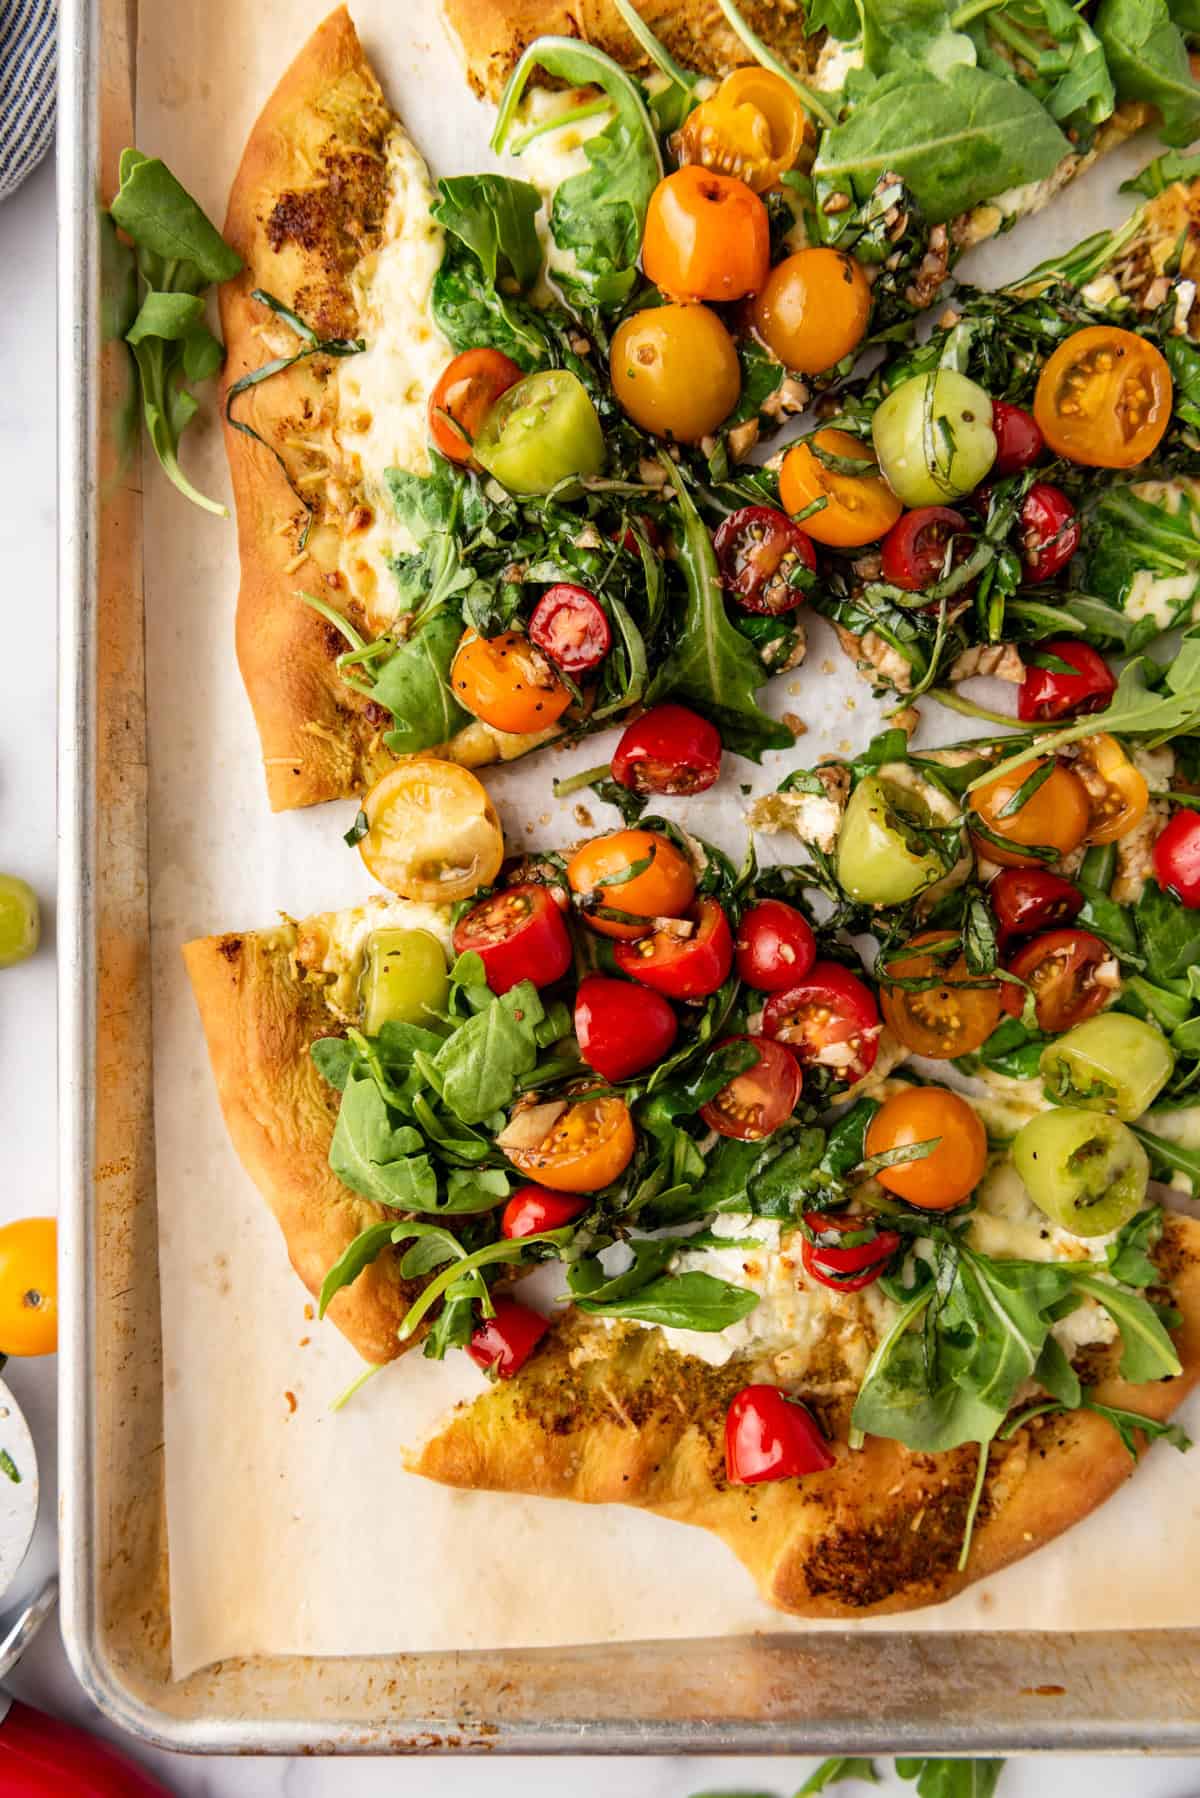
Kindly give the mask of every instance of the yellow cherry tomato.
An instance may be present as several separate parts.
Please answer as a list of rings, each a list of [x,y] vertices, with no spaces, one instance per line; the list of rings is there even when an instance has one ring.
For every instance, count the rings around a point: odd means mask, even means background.
[[[524,634],[511,630],[493,638],[483,638],[469,628],[461,639],[451,670],[450,682],[455,699],[467,710],[495,729],[516,734],[534,733],[552,726],[571,703],[571,695],[551,665]]]
[[[368,828],[357,844],[367,869],[385,886],[406,899],[432,904],[451,904],[494,882],[503,861],[504,844],[498,819],[483,784],[467,769],[431,756],[414,756],[386,773],[368,793],[361,808]]]
[[[695,163],[742,180],[757,194],[777,184],[781,175],[795,166],[804,142],[807,119],[796,93],[786,80],[770,71],[756,66],[739,69],[726,76],[715,94],[694,109],[673,141],[679,163]]]
[[[781,362],[794,372],[815,376],[829,370],[857,347],[866,333],[870,314],[870,289],[862,265],[849,255],[829,248],[806,248],[787,257],[773,268],[753,307],[754,329]]]
[[[831,456],[863,464],[862,475],[844,472],[821,461],[807,440],[788,450],[780,475],[780,496],[785,509],[794,516],[821,499],[826,503],[803,520],[803,528],[813,539],[832,547],[858,547],[881,539],[902,514],[902,504],[879,473],[872,450],[860,440],[843,431],[826,427],[815,434],[811,442]]]
[[[1145,816],[1149,801],[1149,790],[1145,778],[1129,759],[1120,743],[1108,733],[1099,733],[1081,742],[1070,768],[1086,789],[1089,809],[1089,820],[1083,842],[1088,845],[1100,845],[1117,841],[1129,834]]]
[[[766,205],[740,180],[693,165],[681,168],[664,178],[653,191],[647,211],[642,250],[643,272],[665,293],[680,301],[735,301],[757,292],[767,279],[770,263],[770,232]]]
[[[1034,415],[1049,448],[1056,454],[1083,465],[1127,469],[1144,461],[1155,451],[1170,422],[1173,396],[1172,376],[1165,358],[1152,343],[1130,331],[1106,325],[1089,327],[1075,332],[1056,348],[1041,371],[1034,399]]]
[[[886,1100],[869,1122],[864,1143],[868,1157],[891,1151],[935,1144],[925,1155],[881,1168],[875,1176],[882,1186],[919,1209],[933,1211],[951,1210],[966,1199],[981,1179],[986,1166],[987,1142],[985,1130],[972,1106],[959,1094],[938,1088],[912,1087]]]
[[[680,918],[694,899],[696,878],[691,862],[665,835],[648,830],[626,829],[590,840],[577,850],[568,864],[567,877],[572,891],[582,903],[585,919],[596,932],[607,936],[633,940],[651,933],[654,918]],[[601,915],[605,911],[622,913],[644,924]]]
[[[518,1110],[498,1140],[509,1161],[530,1179],[544,1186],[575,1194],[600,1190],[618,1177],[633,1158],[635,1134],[628,1105],[617,1096],[584,1096],[569,1100],[564,1110],[557,1104],[534,1103]]]
[[[1012,768],[976,790],[972,797],[973,810],[990,834],[973,833],[972,840],[977,856],[1005,867],[1039,866],[1044,858],[1024,851],[1049,848],[1061,856],[1068,855],[1085,840],[1089,818],[1088,796],[1080,779],[1063,764],[1058,762],[1019,806],[1011,810],[1024,785],[1044,768],[1044,760],[1035,758]],[[991,838],[1001,838],[1012,847],[1005,848]]]
[[[54,1353],[57,1347],[58,1310],[56,1221],[48,1216],[21,1219],[0,1228],[0,1354],[15,1356],[36,1356]]]
[[[693,443],[716,430],[736,405],[741,389],[740,365],[732,338],[715,312],[700,304],[670,304],[635,313],[618,327],[611,342],[610,373],[614,392],[621,406],[637,425],[652,435]]]

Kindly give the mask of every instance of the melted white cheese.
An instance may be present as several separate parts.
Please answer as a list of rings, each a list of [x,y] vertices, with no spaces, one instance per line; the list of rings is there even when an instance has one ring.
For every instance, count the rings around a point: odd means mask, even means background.
[[[811,76],[811,85],[821,92],[837,92],[844,86],[847,77],[852,71],[862,67],[864,63],[864,50],[861,44],[844,43],[831,37],[827,39],[820,52],[816,67]]]
[[[977,1193],[978,1209],[969,1223],[968,1239],[974,1249],[995,1259],[1014,1259],[1047,1262],[1104,1262],[1105,1250],[1116,1234],[1084,1239],[1056,1226],[1034,1205],[1012,1163],[1004,1158],[989,1169]],[[1107,1312],[1089,1297],[1067,1316],[1054,1323],[1051,1332],[1069,1355],[1088,1344],[1112,1341],[1117,1327]]]
[[[608,106],[593,116],[539,133],[520,154],[511,158],[514,174],[536,187],[543,200],[535,221],[545,260],[543,274],[532,296],[536,304],[545,304],[556,298],[546,276],[574,274],[576,267],[574,252],[557,246],[550,232],[550,214],[555,190],[568,178],[586,172],[590,164],[583,144],[611,124],[614,112]],[[594,89],[553,91],[535,87],[523,102],[513,134],[513,142],[534,126],[598,98]]]
[[[1169,577],[1157,576],[1143,568],[1135,574],[1124,600],[1124,609],[1132,618],[1150,617],[1163,630],[1170,628],[1180,611],[1195,594],[1200,577],[1190,573]]]

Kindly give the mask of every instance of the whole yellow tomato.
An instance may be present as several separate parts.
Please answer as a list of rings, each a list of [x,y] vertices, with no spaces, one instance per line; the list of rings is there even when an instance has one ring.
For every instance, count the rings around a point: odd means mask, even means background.
[[[15,1356],[34,1356],[55,1353],[57,1346],[58,1306],[57,1279],[57,1235],[55,1218],[35,1217],[15,1221],[0,1228],[0,1354]]]

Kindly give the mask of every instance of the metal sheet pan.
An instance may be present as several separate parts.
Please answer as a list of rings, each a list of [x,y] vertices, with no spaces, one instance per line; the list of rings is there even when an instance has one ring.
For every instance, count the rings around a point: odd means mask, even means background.
[[[151,1086],[143,628],[137,459],[121,429],[129,397],[126,354],[103,338],[103,245],[96,196],[113,191],[118,150],[132,139],[136,0],[62,0],[60,109],[60,1036],[62,1305],[60,1457],[64,1635],[77,1676],[116,1723],[167,1748],[216,1752],[820,1752],[836,1750],[987,1753],[1037,1749],[1200,1750],[1200,1632],[799,1635],[542,1651],[351,1658],[261,1658],[226,1661],[177,1683],[170,1680],[166,1537],[162,1493],[161,1382]]]

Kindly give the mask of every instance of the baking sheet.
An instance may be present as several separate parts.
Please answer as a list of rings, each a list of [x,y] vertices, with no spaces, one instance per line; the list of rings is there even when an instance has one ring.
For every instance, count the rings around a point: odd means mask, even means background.
[[[355,902],[372,889],[357,855],[341,847],[351,804],[274,817],[267,810],[256,735],[232,652],[237,563],[234,530],[184,502],[149,463],[145,499],[145,568],[150,746],[155,1082],[173,1667],[176,1676],[235,1653],[365,1654],[412,1650],[533,1646],[821,1627],[790,1622],[760,1603],[743,1568],[718,1540],[639,1512],[445,1490],[402,1473],[398,1447],[431,1426],[444,1406],[479,1389],[465,1356],[439,1366],[413,1354],[373,1379],[342,1413],[328,1408],[362,1366],[332,1325],[320,1325],[286,1262],[277,1228],[228,1145],[178,947],[187,937]],[[1186,1543],[1200,1543],[1200,1502],[1191,1463],[1161,1446],[1136,1481],[1059,1545],[943,1607],[905,1619],[905,1628],[1124,1628],[1191,1624],[1200,1619],[1200,1585],[1187,1576]],[[205,8],[159,3],[142,7],[137,144],[163,157],[218,221],[242,145],[266,94],[327,7],[319,0],[216,0]],[[354,16],[386,90],[438,174],[486,168],[490,111],[470,98],[432,0],[360,0]],[[787,766],[861,746],[878,726],[879,710],[819,620],[812,620],[806,666],[772,684],[769,708],[802,715],[809,729],[795,750],[674,808],[695,832],[741,851],[739,779],[768,791]],[[555,802],[551,777],[600,760],[612,742],[603,738],[487,776],[512,844],[550,845],[579,835],[578,802]],[[973,265],[983,279],[1002,280],[1121,214],[1114,158],[1054,209],[982,251]],[[228,480],[210,398],[206,428],[185,438],[184,461],[202,489],[228,496]],[[964,735],[962,720],[925,706],[924,743]]]

